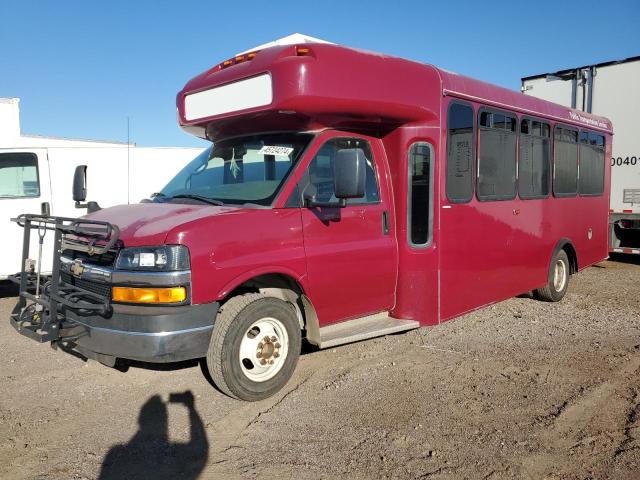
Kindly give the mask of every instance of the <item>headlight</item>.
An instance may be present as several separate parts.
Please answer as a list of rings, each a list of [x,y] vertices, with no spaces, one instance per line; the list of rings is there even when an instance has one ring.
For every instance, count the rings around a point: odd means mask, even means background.
[[[173,271],[188,270],[190,267],[189,255],[187,247],[182,245],[165,245],[167,246],[149,247],[131,247],[120,250],[116,263],[116,270],[122,270],[163,271]]]

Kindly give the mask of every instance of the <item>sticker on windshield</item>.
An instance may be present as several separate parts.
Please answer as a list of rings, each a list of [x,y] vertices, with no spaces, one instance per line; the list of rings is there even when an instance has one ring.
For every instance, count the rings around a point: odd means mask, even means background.
[[[258,154],[270,155],[281,156],[289,156],[294,149],[290,147],[276,146],[270,146],[264,145],[258,152]]]

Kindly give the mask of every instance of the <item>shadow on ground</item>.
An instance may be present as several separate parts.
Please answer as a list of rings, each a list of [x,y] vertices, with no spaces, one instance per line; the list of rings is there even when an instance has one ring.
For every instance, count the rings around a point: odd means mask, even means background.
[[[203,421],[195,409],[194,397],[191,391],[180,393],[172,393],[169,397],[169,403],[181,403],[188,409],[190,425],[190,441],[183,443],[173,443],[169,441],[167,405],[158,394],[150,397],[141,409],[138,420],[139,430],[128,443],[113,446],[106,455],[102,465],[99,480],[143,479],[150,478],[159,480],[170,479],[181,479],[188,480],[197,478],[204,468],[207,462],[209,446]]]

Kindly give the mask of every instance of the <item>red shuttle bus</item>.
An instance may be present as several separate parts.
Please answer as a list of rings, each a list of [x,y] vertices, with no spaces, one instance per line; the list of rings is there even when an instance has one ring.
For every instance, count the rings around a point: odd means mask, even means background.
[[[25,228],[24,266],[29,264],[29,232],[51,231],[57,242],[52,279],[24,270],[16,277],[21,283],[20,298],[10,320],[21,333],[111,366],[120,358],[162,363],[201,357],[218,389],[244,401],[269,397],[285,385],[297,364],[302,339],[323,348],[443,322],[484,306],[533,290],[540,300],[561,301],[571,275],[607,257],[609,193],[612,126],[607,119],[569,109],[421,63],[333,45],[320,43],[276,46],[230,58],[189,81],[177,97],[179,124],[187,131],[213,143],[148,202],[102,209],[90,204],[92,213],[78,219],[25,214],[16,220]],[[84,178],[76,177],[75,200],[84,201]]]

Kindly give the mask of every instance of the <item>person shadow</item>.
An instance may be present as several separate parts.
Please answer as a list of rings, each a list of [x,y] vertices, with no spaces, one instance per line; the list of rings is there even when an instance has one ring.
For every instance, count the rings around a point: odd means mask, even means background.
[[[197,478],[207,464],[209,446],[204,425],[194,406],[194,397],[191,391],[180,393],[172,393],[169,398],[169,403],[181,403],[188,409],[190,422],[190,441],[185,443],[170,443],[168,437],[168,417],[167,406],[158,394],[150,397],[141,409],[138,420],[139,430],[128,443],[113,446],[106,455],[102,465],[99,480],[150,479],[181,479],[188,480]]]

